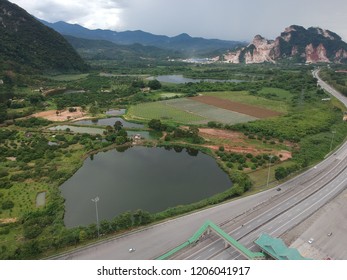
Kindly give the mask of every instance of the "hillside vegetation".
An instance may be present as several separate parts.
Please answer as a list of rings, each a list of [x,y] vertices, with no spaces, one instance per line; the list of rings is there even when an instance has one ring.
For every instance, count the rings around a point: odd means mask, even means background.
[[[42,24],[20,7],[5,0],[0,0],[0,70],[29,71],[33,69],[42,70],[71,71],[83,71],[87,69],[87,65],[85,63],[76,52],[62,36],[53,30],[47,27]]]

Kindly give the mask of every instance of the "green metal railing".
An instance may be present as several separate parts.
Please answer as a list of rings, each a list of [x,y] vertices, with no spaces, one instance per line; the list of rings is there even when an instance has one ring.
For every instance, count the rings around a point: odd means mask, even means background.
[[[202,227],[187,241],[159,257],[155,260],[163,260],[168,258],[184,248],[192,244],[196,243],[203,234],[210,229],[216,233],[235,249],[248,259],[252,260],[261,259],[265,259],[265,254],[258,252],[253,252],[244,246],[234,239],[211,221],[206,221]]]

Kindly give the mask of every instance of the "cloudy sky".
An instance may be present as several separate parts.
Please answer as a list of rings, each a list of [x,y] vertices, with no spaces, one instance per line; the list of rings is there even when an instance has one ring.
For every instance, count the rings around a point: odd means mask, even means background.
[[[334,31],[347,41],[347,0],[317,1],[307,0],[180,0],[41,0],[9,0],[25,9],[34,16],[50,22],[63,21],[71,23],[76,23],[91,29],[109,29],[117,31],[134,30],[141,30],[162,35],[174,36],[184,32],[192,36],[199,37],[250,41],[256,34],[260,34],[269,39],[274,39],[288,26],[295,24],[306,27],[317,26]]]

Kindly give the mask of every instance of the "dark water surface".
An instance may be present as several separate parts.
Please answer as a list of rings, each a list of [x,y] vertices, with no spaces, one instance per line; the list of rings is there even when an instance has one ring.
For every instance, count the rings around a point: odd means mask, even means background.
[[[124,128],[144,128],[144,125],[135,123],[128,122],[121,118],[117,117],[113,117],[109,118],[99,119],[87,120],[83,120],[75,122],[72,124],[81,125],[91,125],[108,126],[108,125],[112,126],[114,125],[116,121],[120,121],[123,125]]]
[[[231,182],[227,174],[220,169],[213,158],[202,153],[189,152],[195,156],[191,156],[184,148],[180,153],[173,150],[168,151],[163,148],[150,148],[137,146],[122,152],[113,150],[95,155],[93,159],[88,158],[77,172],[61,186],[62,195],[66,199],[65,206],[65,224],[69,227],[92,224],[96,222],[96,214],[95,203],[90,200],[98,196],[100,199],[98,203],[99,220],[111,219],[124,211],[142,209],[154,213],[179,205],[192,203],[226,190],[231,187]]]

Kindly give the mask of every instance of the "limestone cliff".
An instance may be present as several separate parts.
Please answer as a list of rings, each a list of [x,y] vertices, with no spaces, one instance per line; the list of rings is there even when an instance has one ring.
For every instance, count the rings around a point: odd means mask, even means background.
[[[347,62],[347,44],[336,33],[316,27],[312,27],[307,29],[301,26],[293,25],[284,30],[279,37],[274,40],[268,40],[259,35],[255,36],[251,44],[246,47],[233,52],[230,52],[224,55],[222,60],[228,63],[244,63],[248,64],[255,63],[262,63],[266,62],[273,63],[281,59],[289,59],[296,62],[313,63],[328,63],[332,62],[337,63],[343,63]]]

